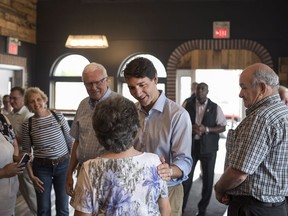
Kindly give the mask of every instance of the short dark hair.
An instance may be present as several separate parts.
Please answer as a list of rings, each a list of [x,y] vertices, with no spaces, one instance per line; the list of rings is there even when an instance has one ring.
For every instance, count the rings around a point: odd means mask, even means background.
[[[135,137],[137,133],[139,125],[139,121],[137,109],[134,103],[128,99],[122,96],[118,95],[113,97],[112,96],[102,101],[97,104],[93,117],[93,127],[97,138],[100,144],[107,150],[116,153],[118,153],[126,150],[133,146]]]
[[[157,71],[153,64],[149,59],[142,57],[138,57],[129,62],[124,70],[124,77],[127,78],[131,77],[142,78],[147,77],[151,79],[151,80],[156,77]]]
[[[19,92],[21,96],[24,96],[25,92],[25,89],[21,87],[17,86],[16,86],[12,88],[11,88],[10,92],[17,91]]]

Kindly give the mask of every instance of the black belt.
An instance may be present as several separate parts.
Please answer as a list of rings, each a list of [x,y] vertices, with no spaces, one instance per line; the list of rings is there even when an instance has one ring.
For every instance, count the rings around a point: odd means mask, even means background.
[[[281,202],[272,203],[264,202],[258,200],[251,196],[237,196],[231,195],[230,197],[231,201],[240,202],[244,204],[258,205],[259,207],[259,205],[265,207],[277,207],[283,205],[285,202],[285,200]]]
[[[62,162],[69,158],[69,153],[66,154],[60,157],[55,159],[43,158],[38,158],[36,157],[32,160],[35,161],[37,163],[44,165],[57,165]]]

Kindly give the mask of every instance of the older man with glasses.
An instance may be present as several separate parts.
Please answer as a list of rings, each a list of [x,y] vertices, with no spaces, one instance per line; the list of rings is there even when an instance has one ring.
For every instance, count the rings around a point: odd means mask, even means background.
[[[66,192],[70,197],[73,193],[73,173],[75,169],[80,167],[86,161],[94,158],[104,153],[104,147],[100,145],[95,135],[92,124],[92,117],[95,109],[100,101],[107,99],[109,97],[113,97],[118,94],[114,92],[109,88],[108,81],[108,77],[107,72],[103,65],[96,63],[89,63],[84,69],[82,75],[82,80],[89,96],[85,98],[81,101],[79,105],[74,119],[72,124],[70,133],[75,140],[72,150],[71,155],[69,167],[67,172],[66,185]]]

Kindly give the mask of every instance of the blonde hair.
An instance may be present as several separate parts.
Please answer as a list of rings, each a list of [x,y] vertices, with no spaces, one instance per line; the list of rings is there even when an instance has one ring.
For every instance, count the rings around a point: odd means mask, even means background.
[[[29,98],[32,94],[37,93],[38,93],[45,102],[46,103],[48,102],[48,98],[47,96],[40,88],[36,87],[30,87],[25,90],[24,101],[25,106],[29,108]]]

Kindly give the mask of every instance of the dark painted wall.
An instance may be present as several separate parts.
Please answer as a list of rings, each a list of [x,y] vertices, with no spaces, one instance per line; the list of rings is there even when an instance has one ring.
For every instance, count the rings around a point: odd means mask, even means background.
[[[33,73],[31,85],[37,85],[47,93],[49,89],[49,75],[52,64],[61,55],[75,52],[83,55],[91,61],[95,61],[101,63],[107,68],[109,75],[117,76],[117,71],[122,61],[128,56],[136,52],[148,52],[159,58],[165,66],[171,53],[184,42],[196,39],[212,39],[212,33],[213,21],[230,21],[231,30],[229,39],[246,39],[256,41],[267,49],[273,60],[274,69],[278,71],[278,58],[288,56],[288,14],[283,2],[272,1],[268,3],[253,0],[240,2],[236,0],[232,1],[185,1],[165,2],[159,1],[151,2],[119,3],[112,1],[112,3],[84,3],[80,0],[39,0],[37,7],[37,46],[36,69]],[[105,34],[109,42],[109,49],[69,49],[64,46],[68,34]]]

